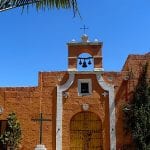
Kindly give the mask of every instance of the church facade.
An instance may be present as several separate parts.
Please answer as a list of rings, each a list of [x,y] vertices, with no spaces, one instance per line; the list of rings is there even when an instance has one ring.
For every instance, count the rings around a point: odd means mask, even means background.
[[[39,113],[42,113],[44,119],[43,118],[42,137],[42,142],[48,150],[123,150],[128,146],[132,147],[132,139],[130,135],[126,135],[124,131],[122,112],[123,105],[130,100],[130,97],[138,80],[141,68],[141,64],[145,64],[146,62],[150,62],[150,54],[138,55],[129,55],[121,71],[119,72],[105,72],[102,63],[102,49],[103,43],[96,40],[89,43],[87,35],[83,35],[80,42],[73,41],[67,44],[68,46],[68,70],[59,72],[39,72],[38,86],[34,87],[0,87],[0,105],[1,109],[0,120],[0,134],[5,130],[5,122],[9,113],[13,112],[17,113],[17,117],[21,124],[22,134],[22,140],[20,146],[20,150],[31,150],[35,149],[36,145],[40,144],[39,131],[39,122],[34,120],[39,117]],[[93,65],[92,70],[78,70],[79,66],[85,68],[89,65]],[[150,67],[148,70],[150,76]],[[86,53],[87,55],[81,56]],[[132,79],[130,76],[132,73]]]

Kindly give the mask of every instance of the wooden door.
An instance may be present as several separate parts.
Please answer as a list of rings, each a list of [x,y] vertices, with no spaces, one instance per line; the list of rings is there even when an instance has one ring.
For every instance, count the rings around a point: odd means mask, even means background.
[[[103,150],[103,144],[102,127],[102,123],[100,119],[95,113],[89,112],[82,112],[77,114],[71,119],[70,128],[70,150]]]
[[[4,133],[6,130],[8,126],[7,120],[0,120],[0,135],[4,134]],[[0,150],[7,150],[7,145],[4,145],[0,140]]]

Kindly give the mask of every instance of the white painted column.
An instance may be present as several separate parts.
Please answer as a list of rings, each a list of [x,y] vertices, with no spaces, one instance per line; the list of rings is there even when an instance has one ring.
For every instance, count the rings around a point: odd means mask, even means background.
[[[109,91],[109,111],[110,115],[109,113],[110,117],[110,143],[111,145],[110,146],[111,150],[116,150],[116,119],[115,110],[115,106],[114,91],[114,86],[110,86]]]
[[[56,123],[56,150],[62,150],[62,108],[63,110],[62,101],[62,91],[61,91],[59,86],[57,86],[57,108]]]
[[[116,125],[115,110],[115,106],[114,91],[114,85],[109,84],[104,81],[102,77],[102,75],[97,73],[97,79],[100,86],[105,90],[109,92],[109,113],[110,119],[109,117],[110,123],[110,150],[116,150]]]
[[[65,84],[58,86],[57,87],[57,105],[56,112],[57,110],[56,115],[56,150],[62,150],[62,122],[63,106],[63,91],[65,91],[71,86],[74,81],[74,75],[75,77],[74,73],[69,73],[69,78]]]

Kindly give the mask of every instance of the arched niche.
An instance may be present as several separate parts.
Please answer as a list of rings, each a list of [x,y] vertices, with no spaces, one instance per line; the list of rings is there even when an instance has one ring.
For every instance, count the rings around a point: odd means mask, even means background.
[[[93,55],[91,55],[88,53],[80,53],[82,54],[78,55],[77,59],[77,63],[76,67],[77,65],[77,70],[80,71],[93,71],[94,69],[94,60],[92,56]],[[87,67],[84,67],[84,65],[87,65]]]

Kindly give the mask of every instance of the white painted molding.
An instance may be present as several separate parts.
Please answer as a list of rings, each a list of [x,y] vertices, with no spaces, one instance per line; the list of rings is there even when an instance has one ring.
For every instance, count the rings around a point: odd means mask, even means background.
[[[65,91],[73,84],[75,75],[74,74],[74,73],[69,72],[69,78],[65,84],[58,86],[57,87],[57,106],[56,111],[57,109],[56,116],[56,150],[62,150],[62,122],[63,106],[63,101],[62,103],[63,95],[63,91]]]
[[[78,79],[78,96],[84,96],[92,94],[92,83],[91,79]],[[88,83],[89,89],[89,93],[81,93],[81,83]]]
[[[4,109],[1,105],[0,107],[0,115],[3,114],[4,110]]]
[[[35,149],[36,150],[47,150],[45,147],[45,145],[37,145]]]
[[[62,103],[63,95],[63,91],[65,91],[72,85],[74,81],[75,73],[77,73],[78,72],[74,72],[70,71],[69,74],[69,78],[65,84],[58,86],[57,87],[57,105],[56,122],[56,150],[62,150],[62,121],[63,101]],[[109,95],[109,104],[110,122],[110,150],[116,150],[116,128],[115,109],[114,92],[114,86],[105,82],[102,77],[101,72],[96,72],[97,79],[99,84],[104,90],[108,91]]]
[[[68,68],[68,71],[71,71],[69,72],[73,71],[77,71],[77,68]]]
[[[104,71],[104,68],[94,68],[94,71]]]
[[[116,125],[115,110],[115,106],[114,91],[114,85],[109,84],[104,81],[102,77],[102,75],[97,73],[97,79],[100,86],[105,90],[109,92],[109,107],[110,123],[110,150],[116,150]]]

